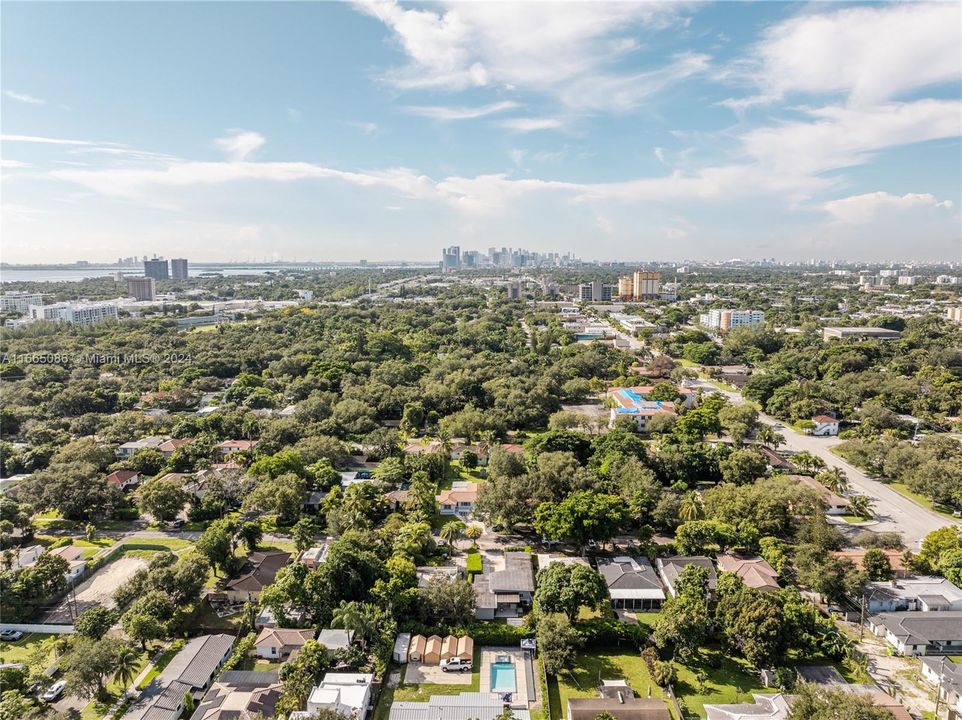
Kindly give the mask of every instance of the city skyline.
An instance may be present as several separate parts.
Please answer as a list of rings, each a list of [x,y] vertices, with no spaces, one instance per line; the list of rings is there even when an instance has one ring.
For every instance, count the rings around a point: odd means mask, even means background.
[[[945,3],[834,5],[767,4],[402,5],[387,3],[82,4],[6,3],[3,29],[3,260],[22,263],[125,258],[139,248],[200,262],[272,257],[328,261],[435,260],[441,247],[523,246],[534,252],[570,252],[589,261],[718,260],[733,258],[959,261],[962,248],[960,141],[962,54],[960,5]]]

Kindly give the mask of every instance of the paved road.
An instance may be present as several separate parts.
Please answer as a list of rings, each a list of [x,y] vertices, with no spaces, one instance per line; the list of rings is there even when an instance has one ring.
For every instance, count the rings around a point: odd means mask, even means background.
[[[952,524],[952,520],[926,509],[882,483],[871,478],[858,468],[833,454],[830,450],[841,442],[838,438],[816,437],[801,433],[787,426],[777,428],[787,441],[782,447],[791,451],[807,451],[819,457],[830,467],[838,467],[845,471],[853,491],[869,496],[873,502],[873,508],[878,522],[870,528],[877,532],[893,531],[901,533],[908,548],[917,551],[923,538],[933,530]],[[691,385],[723,394],[735,403],[744,401],[740,393],[720,389],[706,381],[701,379],[691,381]],[[776,419],[763,413],[759,417],[760,421],[770,425],[782,424]]]

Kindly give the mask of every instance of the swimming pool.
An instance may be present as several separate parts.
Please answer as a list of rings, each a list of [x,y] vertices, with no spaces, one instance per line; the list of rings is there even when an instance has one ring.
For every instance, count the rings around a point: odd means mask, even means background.
[[[509,661],[500,661],[490,664],[490,691],[498,693],[516,692],[516,676],[515,667],[513,663]]]

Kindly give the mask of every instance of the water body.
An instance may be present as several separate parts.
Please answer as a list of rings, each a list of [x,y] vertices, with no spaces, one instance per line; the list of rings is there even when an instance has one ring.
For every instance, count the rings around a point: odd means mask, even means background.
[[[72,268],[0,268],[0,283],[11,282],[79,282],[87,279],[111,277],[118,271],[130,276],[143,275],[143,269],[129,266],[106,266],[88,266]],[[196,279],[203,273],[218,273],[224,276],[261,276],[270,273],[276,273],[357,269],[364,269],[378,270],[383,268],[418,267],[417,265],[370,266],[348,265],[334,267],[328,266],[298,265],[245,266],[241,265],[190,265],[189,276]]]

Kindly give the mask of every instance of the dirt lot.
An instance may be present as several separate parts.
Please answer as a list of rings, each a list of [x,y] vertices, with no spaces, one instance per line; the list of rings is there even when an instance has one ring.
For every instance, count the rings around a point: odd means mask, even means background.
[[[112,596],[115,590],[132,576],[137,570],[146,566],[146,561],[140,557],[123,556],[101,568],[91,577],[76,587],[69,598],[74,606],[74,613],[78,614],[89,607],[100,605],[110,608],[114,606]],[[66,599],[61,605],[44,616],[44,623],[70,623],[74,617]]]

